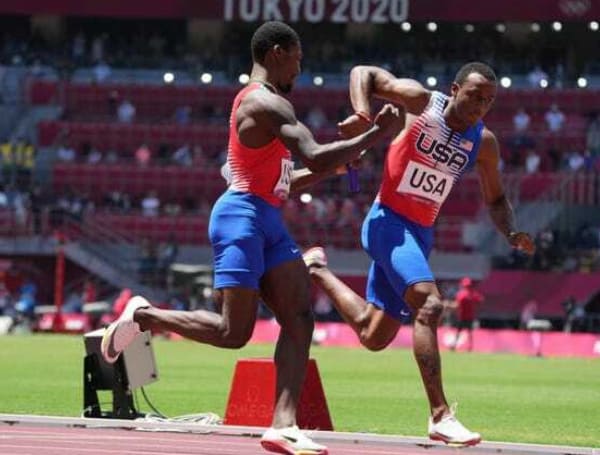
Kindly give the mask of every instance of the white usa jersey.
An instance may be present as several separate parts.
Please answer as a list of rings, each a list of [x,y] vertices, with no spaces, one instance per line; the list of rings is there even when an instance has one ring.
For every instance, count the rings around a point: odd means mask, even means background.
[[[382,182],[378,196],[379,201],[404,217],[423,226],[433,226],[440,209],[455,183],[465,171],[474,165],[479,150],[484,124],[480,121],[462,133],[453,130],[446,124],[443,113],[449,99],[444,93],[434,91],[425,110],[402,134],[401,138],[389,146],[385,162]]]

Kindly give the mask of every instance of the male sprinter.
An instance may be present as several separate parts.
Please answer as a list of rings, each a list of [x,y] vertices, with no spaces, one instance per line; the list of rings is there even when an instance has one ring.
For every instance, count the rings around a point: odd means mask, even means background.
[[[484,199],[496,226],[512,246],[531,254],[535,247],[529,235],[516,229],[511,205],[505,196],[498,169],[499,159],[498,143],[493,133],[484,126],[482,119],[491,107],[496,95],[496,77],[492,69],[483,63],[474,62],[465,65],[459,70],[451,87],[450,97],[437,91],[431,92],[414,80],[397,78],[379,67],[357,66],[351,71],[350,96],[355,113],[339,125],[346,137],[358,134],[371,126],[370,98],[376,96],[403,106],[407,112],[405,126],[389,146],[379,193],[363,223],[362,244],[372,261],[368,276],[366,302],[330,272],[323,249],[318,247],[308,250],[304,256],[312,278],[332,299],[337,310],[352,327],[365,347],[374,351],[383,349],[393,340],[401,324],[414,319],[413,348],[430,406],[428,432],[431,439],[458,445],[474,445],[481,441],[480,434],[468,430],[456,419],[454,410],[449,407],[443,390],[441,365],[436,332],[443,307],[440,293],[427,260],[432,247],[433,226],[441,206],[461,174],[471,166],[477,165]]]
[[[250,84],[240,91],[234,100],[230,120],[228,162],[232,178],[230,186],[213,207],[209,225],[209,235],[214,254],[215,297],[222,306],[221,314],[202,311],[186,312],[161,310],[153,307],[141,296],[132,298],[122,316],[107,329],[102,343],[103,355],[110,362],[114,361],[140,330],[161,329],[175,332],[187,338],[225,348],[241,348],[249,341],[255,324],[259,294],[275,315],[281,329],[274,356],[277,371],[275,408],[272,426],[262,437],[261,444],[266,450],[293,455],[298,453],[319,455],[328,453],[326,447],[313,442],[296,427],[296,410],[305,374],[313,328],[313,319],[309,295],[310,279],[298,247],[283,226],[280,204],[287,198],[291,187],[300,187],[333,174],[336,168],[357,158],[361,151],[383,138],[399,117],[398,110],[390,105],[384,107],[372,125],[356,137],[323,145],[316,143],[310,131],[296,118],[293,106],[280,94],[289,93],[299,72],[302,55],[300,39],[293,29],[281,22],[268,22],[256,29],[251,42],[253,65]],[[293,171],[292,153],[297,156],[310,170]]]

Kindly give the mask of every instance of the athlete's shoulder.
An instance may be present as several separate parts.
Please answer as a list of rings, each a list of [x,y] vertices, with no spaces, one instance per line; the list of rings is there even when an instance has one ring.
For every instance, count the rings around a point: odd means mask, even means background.
[[[478,164],[488,164],[492,166],[497,166],[497,164],[500,159],[500,149],[498,141],[495,134],[484,125],[482,132],[481,141],[477,158]]]
[[[260,123],[278,125],[286,123],[292,123],[296,121],[296,116],[294,108],[290,101],[278,94],[272,92],[266,89],[257,88],[246,95],[239,106],[242,112],[251,117],[253,117]]]
[[[486,150],[490,152],[499,153],[499,146],[498,141],[496,136],[490,129],[483,125],[481,136],[481,151]]]

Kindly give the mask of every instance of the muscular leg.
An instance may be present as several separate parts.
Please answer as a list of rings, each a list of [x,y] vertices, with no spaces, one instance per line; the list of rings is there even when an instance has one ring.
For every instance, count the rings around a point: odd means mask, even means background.
[[[443,415],[450,411],[444,394],[442,380],[441,364],[437,336],[437,329],[443,308],[440,294],[434,282],[422,282],[410,286],[406,291],[404,298],[411,308],[415,317],[413,331],[413,352],[419,368],[429,402],[432,416],[434,422],[439,421]]]
[[[394,339],[400,327],[400,322],[390,317],[378,308],[367,302],[333,274],[326,266],[318,265],[310,265],[309,270],[311,278],[328,296],[332,301],[337,311],[356,333],[362,345],[368,349],[374,351],[382,350]]]
[[[223,288],[214,291],[215,298],[222,304],[221,314],[201,310],[193,311],[182,311],[164,310],[152,307],[138,309],[134,314],[134,320],[139,323],[141,330],[159,329],[171,331],[189,339],[219,347],[235,349],[243,347],[251,337],[256,320],[258,292],[252,289],[242,288]]]
[[[286,262],[273,268],[266,273],[261,280],[261,294],[265,302],[274,314],[281,328],[275,351],[274,359],[276,367],[276,396],[273,423],[273,428],[283,428],[296,424],[296,411],[306,371],[314,323],[310,302],[309,290],[311,285],[302,259]]]

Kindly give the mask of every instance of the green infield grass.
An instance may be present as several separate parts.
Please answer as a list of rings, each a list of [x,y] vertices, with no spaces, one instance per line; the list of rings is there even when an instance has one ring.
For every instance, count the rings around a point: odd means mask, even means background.
[[[449,401],[459,401],[458,416],[471,429],[482,433],[484,440],[600,447],[600,361],[596,359],[570,359],[542,358],[497,354],[443,353],[443,362],[446,390]],[[416,436],[425,436],[428,411],[423,390],[411,351],[392,348],[375,354],[361,349],[313,347],[311,356],[317,360],[335,430],[355,431]],[[79,416],[82,411],[82,365],[84,349],[82,336],[0,336],[0,413],[64,416]],[[206,412],[224,415],[234,367],[238,358],[270,357],[274,348],[269,345],[251,345],[239,351],[222,350],[186,341],[166,341],[156,337],[153,343],[161,379],[144,389],[156,408],[168,417]],[[141,412],[152,411],[137,393]],[[109,392],[102,392],[101,399],[110,402]]]

